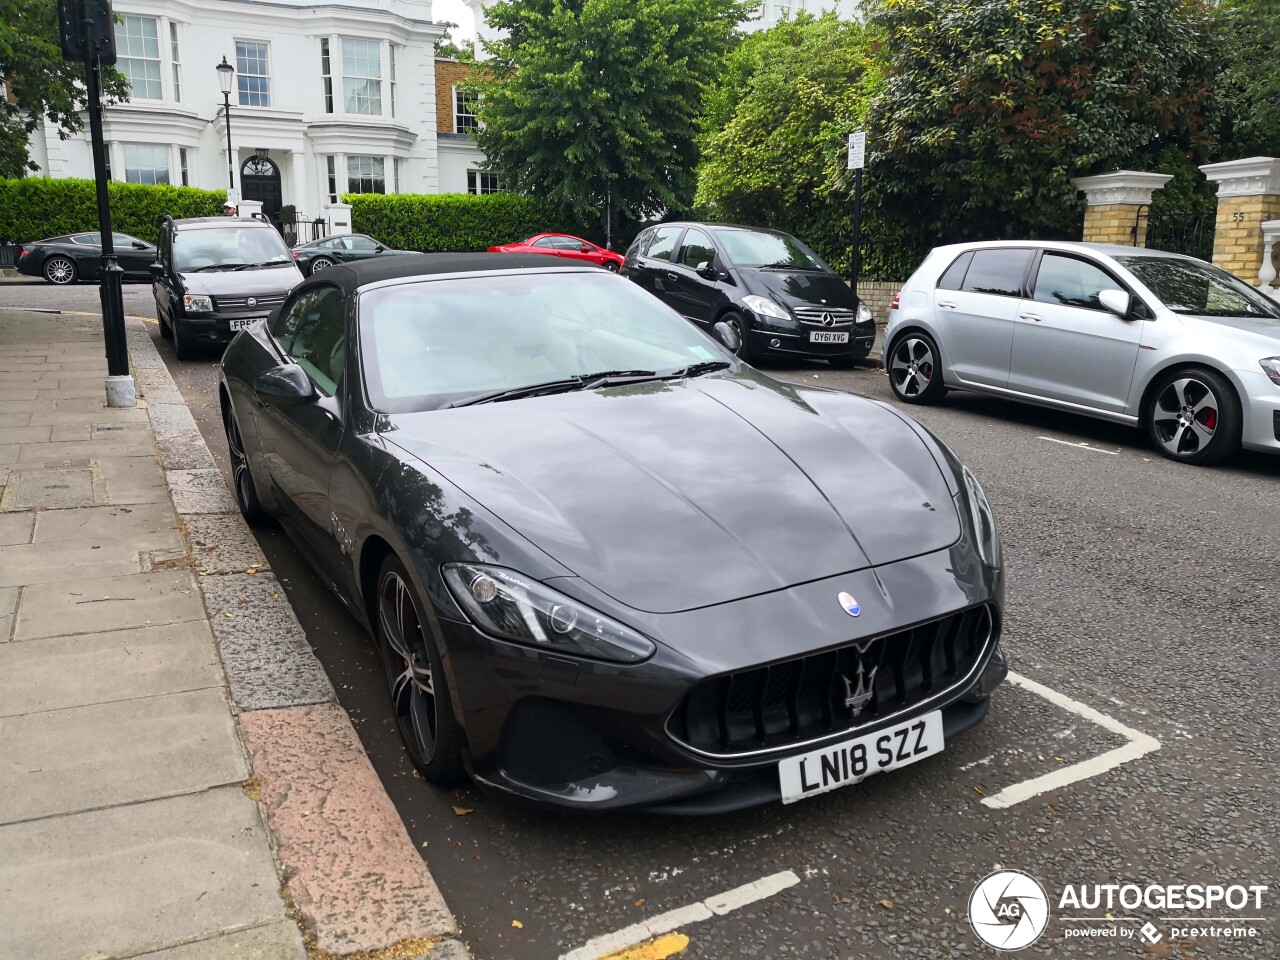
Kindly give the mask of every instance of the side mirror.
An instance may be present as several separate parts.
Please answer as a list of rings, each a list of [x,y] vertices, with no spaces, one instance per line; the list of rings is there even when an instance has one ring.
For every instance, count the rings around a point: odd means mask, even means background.
[[[716,279],[717,273],[710,261],[703,261],[697,265],[694,272],[706,279]]]
[[[269,369],[258,376],[254,383],[254,394],[261,403],[279,406],[287,406],[298,405],[314,401],[317,395],[311,382],[301,367],[297,364],[289,363]]]
[[[140,240],[133,240],[132,245],[133,249],[140,250],[144,250],[148,249],[148,245]]]
[[[1106,309],[1123,319],[1129,318],[1132,306],[1132,298],[1130,294],[1124,291],[1111,289],[1113,290],[1104,290],[1099,293],[1099,302]]]
[[[584,244],[579,247],[580,252],[585,253],[591,253],[593,249],[589,246]]]
[[[150,275],[154,281],[159,281],[163,279],[165,275],[165,271],[164,264],[158,261],[153,261],[148,267]]]
[[[380,243],[375,245],[374,249],[375,253],[380,253],[384,251],[385,247]]]

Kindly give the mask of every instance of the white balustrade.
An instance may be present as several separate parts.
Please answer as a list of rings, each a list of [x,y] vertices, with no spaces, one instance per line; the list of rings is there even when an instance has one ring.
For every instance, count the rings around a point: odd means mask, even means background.
[[[1280,220],[1272,220],[1261,223],[1263,247],[1258,279],[1259,286],[1265,293],[1280,301],[1280,288],[1274,287],[1273,283],[1277,277],[1277,271],[1274,264],[1278,246],[1280,246]]]

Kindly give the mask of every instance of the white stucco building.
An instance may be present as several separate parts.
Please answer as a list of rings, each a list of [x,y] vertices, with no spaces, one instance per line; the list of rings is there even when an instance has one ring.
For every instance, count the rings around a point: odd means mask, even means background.
[[[833,11],[843,20],[855,19],[860,9],[860,0],[763,0],[753,18],[743,23],[741,29],[751,31],[767,29],[775,25],[784,18],[794,19],[801,12],[816,16]]]
[[[132,81],[132,99],[106,109],[103,121],[113,179],[225,189],[231,176],[237,197],[262,200],[268,213],[287,203],[311,217],[322,215],[326,204],[349,192],[432,193],[483,189],[477,168],[482,156],[471,140],[456,135],[452,84],[438,84],[433,46],[445,28],[433,21],[431,0],[116,0],[118,69]],[[48,126],[32,142],[33,158],[47,176],[93,177],[87,132],[62,142]],[[223,99],[216,68],[224,56],[235,68],[230,115],[232,154],[229,172]]]

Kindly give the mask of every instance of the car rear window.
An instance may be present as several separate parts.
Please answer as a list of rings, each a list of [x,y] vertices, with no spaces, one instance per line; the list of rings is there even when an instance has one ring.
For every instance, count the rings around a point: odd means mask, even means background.
[[[964,280],[966,272],[975,254],[971,251],[961,254],[944,273],[937,283],[937,288],[951,290],[960,290]]]
[[[963,287],[963,291],[1014,297],[1022,296],[1023,280],[1033,253],[1031,249],[997,249],[976,251],[966,273]]]

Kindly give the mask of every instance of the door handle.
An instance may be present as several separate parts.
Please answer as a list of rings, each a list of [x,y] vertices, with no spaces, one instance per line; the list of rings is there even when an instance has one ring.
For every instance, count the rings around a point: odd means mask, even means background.
[[[674,282],[678,282],[679,276],[673,272],[667,272],[667,280]]]
[[[1022,319],[1035,321],[1036,322],[1040,322],[1042,318],[1037,314],[1028,313],[1019,314]]]
[[[957,305],[954,301],[938,301],[938,306],[944,308],[951,309],[955,309]]]

